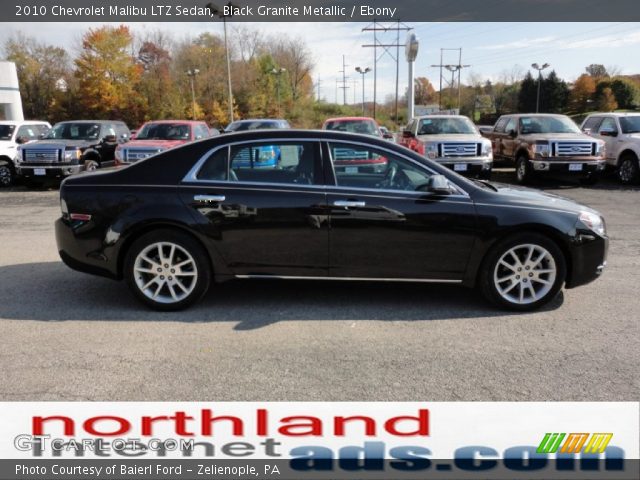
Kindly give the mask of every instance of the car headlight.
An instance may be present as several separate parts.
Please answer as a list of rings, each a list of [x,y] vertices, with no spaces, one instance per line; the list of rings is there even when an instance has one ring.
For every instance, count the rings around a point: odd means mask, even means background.
[[[437,158],[438,152],[438,147],[436,143],[426,143],[425,146],[425,153],[426,157],[430,159],[434,159]]]
[[[600,216],[591,212],[581,211],[579,216],[579,220],[586,226],[594,232],[603,237],[606,233],[606,228],[605,224],[604,219]]]
[[[599,157],[605,157],[606,149],[606,145],[603,141],[602,143],[598,143],[596,149],[596,156]]]
[[[492,147],[491,142],[486,141],[488,142],[482,142],[482,148],[481,152],[483,157],[492,156]]]
[[[78,160],[80,157],[80,151],[76,149],[72,150],[66,150],[64,153],[64,159],[65,161]]]
[[[532,147],[534,147],[533,151],[534,155],[540,156],[543,157],[548,157],[550,152],[549,145],[548,143],[539,143],[541,144],[536,144]]]

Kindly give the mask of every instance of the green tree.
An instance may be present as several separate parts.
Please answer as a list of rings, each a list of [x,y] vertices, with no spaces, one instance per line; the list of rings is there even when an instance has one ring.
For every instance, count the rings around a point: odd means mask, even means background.
[[[630,109],[635,107],[638,93],[638,89],[634,83],[630,80],[620,78],[616,78],[611,82],[610,87],[615,97],[616,103],[618,104],[618,108],[625,109]]]
[[[542,83],[542,90],[540,104],[540,111],[550,113],[560,113],[566,110],[569,97],[569,88],[565,81],[558,78],[555,70],[552,70]]]
[[[591,76],[597,79],[608,77],[609,75],[604,65],[600,64],[591,64],[585,68],[586,72]]]
[[[536,104],[538,87],[537,80],[534,79],[530,72],[527,73],[521,83],[518,98],[518,111],[524,113],[535,112],[536,108]]]
[[[609,87],[604,87],[598,97],[596,102],[598,111],[607,112],[612,111],[618,108],[618,105],[615,99],[612,89]]]

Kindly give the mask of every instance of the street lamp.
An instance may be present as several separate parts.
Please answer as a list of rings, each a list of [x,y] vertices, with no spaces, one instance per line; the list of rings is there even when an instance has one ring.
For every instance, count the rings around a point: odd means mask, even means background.
[[[550,64],[546,63],[541,66],[540,67],[538,63],[534,63],[531,65],[534,69],[538,70],[539,75],[538,82],[537,96],[536,105],[536,113],[540,112],[539,111],[540,93],[541,91],[542,71],[550,66]]]
[[[364,117],[365,113],[365,74],[366,74],[372,70],[368,67],[364,68],[364,69],[360,67],[356,67],[355,70],[362,75],[362,114]]]
[[[200,73],[199,69],[190,69],[186,71],[186,75],[189,76],[190,80],[192,97],[192,114],[193,120],[196,120],[196,110],[195,91],[194,84],[195,76]]]
[[[267,73],[277,76],[276,77],[277,102],[278,115],[279,117],[281,116],[280,109],[280,76],[287,71],[286,70],[285,68],[273,68],[272,70]]]
[[[227,17],[231,17],[234,15],[231,13],[225,15],[223,8],[218,6],[213,3],[210,3],[205,6],[210,9],[212,13],[222,19],[224,30],[224,37],[227,67],[228,87],[228,95],[229,115],[230,123],[234,121],[233,106],[233,99],[231,79],[230,58],[230,54],[228,46],[227,34],[226,19]],[[229,11],[233,11],[233,4],[230,2],[226,4]]]

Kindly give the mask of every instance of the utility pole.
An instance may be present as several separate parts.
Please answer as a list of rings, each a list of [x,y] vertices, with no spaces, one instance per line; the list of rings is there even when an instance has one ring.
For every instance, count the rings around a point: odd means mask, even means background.
[[[322,78],[318,77],[317,86],[317,102],[320,103],[321,99],[321,79]]]
[[[542,75],[542,71],[550,66],[550,64],[546,63],[541,66],[540,66],[536,63],[535,63],[531,65],[534,69],[538,70],[538,85],[537,92],[536,109],[536,113],[539,113],[540,94],[541,90]]]
[[[362,75],[362,116],[365,116],[365,75],[372,70],[368,67],[364,68],[364,69],[358,66],[354,69]]]
[[[195,90],[194,83],[196,75],[200,73],[199,69],[190,69],[186,71],[186,75],[190,78],[190,82],[192,98],[192,119],[196,121],[196,109]]]
[[[440,69],[439,90],[439,110],[442,111],[443,107],[442,101],[443,77],[451,90],[451,94],[450,96],[452,106],[453,104],[453,89],[455,85],[455,72],[458,72],[458,110],[460,110],[461,104],[461,69],[470,67],[472,65],[463,65],[461,61],[462,59],[462,48],[441,48],[441,60],[439,65],[431,65],[431,67],[438,68]],[[458,64],[443,64],[443,51],[458,51]],[[443,68],[449,71],[452,73],[450,84],[444,76]]]
[[[282,74],[286,72],[286,68],[274,68],[268,73],[275,75],[276,77],[277,102],[278,116],[281,116],[281,112],[280,91],[280,78]]]
[[[384,25],[374,19],[373,23],[362,29],[363,32],[368,31],[373,32],[374,38],[373,44],[361,45],[365,48],[374,48],[374,62],[373,71],[374,75],[373,102],[373,118],[376,119],[377,89],[377,61],[387,54],[396,62],[396,82],[395,105],[395,122],[398,123],[398,106],[399,84],[399,48],[404,45],[400,45],[399,36],[399,31],[409,31],[414,29],[399,21],[395,24],[388,25]],[[392,44],[385,44],[378,41],[378,32],[396,32],[396,41]],[[378,57],[378,48],[383,48],[382,54]],[[396,48],[395,56],[392,52],[391,48]]]
[[[207,6],[213,14],[219,17],[223,21],[225,50],[226,54],[227,80],[229,119],[230,123],[234,121],[233,103],[233,98],[231,76],[230,53],[227,36],[227,28],[226,21],[227,17],[232,17],[232,14],[226,15],[225,16],[223,8],[213,3],[209,3]],[[230,7],[234,5],[230,1],[227,5]]]
[[[343,92],[343,105],[347,105],[347,102],[346,91],[349,87],[347,85],[346,66],[347,68],[346,62],[345,55],[342,55],[342,70],[339,71],[339,73],[342,73],[342,86],[339,88],[342,88]]]

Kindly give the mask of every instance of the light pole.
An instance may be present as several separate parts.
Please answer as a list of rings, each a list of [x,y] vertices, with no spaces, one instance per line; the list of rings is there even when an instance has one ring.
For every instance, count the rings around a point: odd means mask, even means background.
[[[211,11],[215,15],[222,19],[224,31],[224,38],[226,57],[227,68],[228,92],[229,119],[230,123],[234,121],[233,104],[233,99],[231,77],[230,58],[230,54],[228,46],[227,34],[226,19],[228,17],[233,17],[232,13],[225,14],[224,9],[212,3],[206,5]],[[226,5],[231,12],[233,6],[232,2],[228,2]]]
[[[538,71],[539,76],[538,81],[537,95],[536,106],[536,113],[540,112],[539,111],[540,96],[541,88],[542,75],[542,71],[550,66],[550,64],[546,63],[541,66],[540,67],[538,63],[533,63],[531,66]]]
[[[370,72],[372,70],[368,67],[364,68],[364,69],[360,67],[356,67],[355,70],[362,75],[362,114],[364,117],[365,113],[365,77],[366,73]]]
[[[189,69],[186,73],[188,77],[189,75],[190,80],[192,97],[192,114],[193,120],[196,120],[196,108],[195,93],[195,89],[194,84],[195,76],[200,73],[199,69]]]
[[[286,70],[285,68],[273,68],[269,73],[276,76],[276,80],[277,102],[277,106],[278,114],[279,118],[281,116],[280,107],[280,76],[287,71]]]

